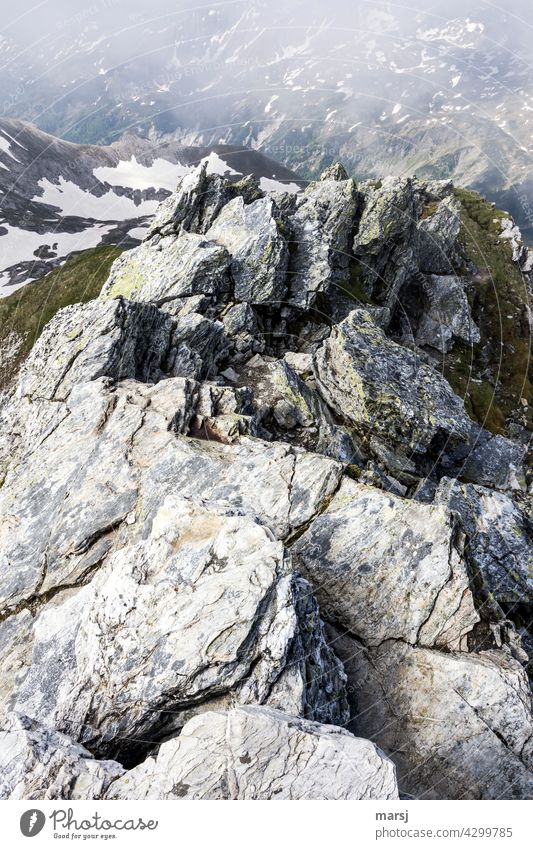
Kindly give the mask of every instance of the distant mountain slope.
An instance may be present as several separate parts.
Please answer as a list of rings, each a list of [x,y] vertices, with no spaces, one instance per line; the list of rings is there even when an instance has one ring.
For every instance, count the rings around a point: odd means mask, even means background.
[[[0,118],[0,296],[5,296],[19,286],[48,272],[73,252],[104,245],[131,247],[139,241],[159,202],[174,189],[179,179],[200,162],[206,161],[208,172],[224,174],[234,182],[253,172],[266,192],[283,187],[296,192],[302,184],[291,171],[258,152],[220,145],[205,147],[185,147],[175,142],[154,143],[130,134],[108,147],[75,144],[57,139],[24,122]]]
[[[514,214],[526,240],[533,244],[533,186],[531,181],[533,144],[533,75],[530,59],[530,4],[523,0],[510,0],[501,7],[479,0],[441,0],[413,8],[386,3],[355,3],[351,0],[287,0],[272,13],[272,3],[242,0],[190,10],[188,0],[130,0],[126,19],[122,3],[95,4],[76,15],[67,3],[59,20],[50,15],[29,34],[29,17],[5,22],[4,65],[0,72],[0,89],[5,115],[27,118],[49,132],[77,142],[111,143],[127,131],[160,137],[168,133],[190,144],[226,143],[258,148],[310,178],[340,158],[357,179],[377,178],[380,174],[413,175],[454,179],[457,184],[471,186]]]

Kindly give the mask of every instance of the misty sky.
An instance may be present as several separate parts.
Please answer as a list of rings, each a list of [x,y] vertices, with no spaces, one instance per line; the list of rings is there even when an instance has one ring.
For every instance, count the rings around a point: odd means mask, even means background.
[[[274,0],[268,3],[263,0],[229,0],[222,2],[205,3],[188,0],[23,0],[16,3],[2,1],[0,31],[5,37],[15,40],[30,56],[34,50],[47,49],[49,55],[83,30],[89,28],[110,40],[118,61],[141,52],[147,22],[152,28],[167,29],[171,38],[174,26],[189,28],[191,36],[204,29],[202,19],[209,15],[223,27],[256,9],[269,9],[271,29],[318,22],[334,28],[386,29],[388,14],[395,18],[395,31],[415,39],[420,16],[424,17],[426,25],[437,27],[456,17],[482,18],[495,24],[495,36],[508,43],[526,58],[533,34],[531,7],[529,0],[506,0],[505,4],[470,0],[416,0],[412,2],[362,2],[358,0]]]

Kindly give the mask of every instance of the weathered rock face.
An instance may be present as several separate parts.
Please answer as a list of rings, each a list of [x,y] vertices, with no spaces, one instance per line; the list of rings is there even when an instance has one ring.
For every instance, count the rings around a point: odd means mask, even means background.
[[[432,192],[430,187],[426,187],[426,206],[418,225],[418,255],[419,267],[422,272],[437,275],[449,275],[453,273],[457,238],[460,232],[461,218],[460,202],[450,194],[439,201],[439,197]]]
[[[136,248],[121,255],[114,263],[109,277],[102,290],[101,298],[113,298],[121,295],[125,297],[162,306],[168,311],[180,309],[184,298],[197,295],[213,295],[230,292],[228,270],[230,256],[223,247],[195,233],[182,232],[178,235],[170,235],[157,240],[148,240]]]
[[[188,174],[182,179],[175,192],[162,202],[148,232],[148,239],[174,234],[183,231],[187,232],[206,233],[218,213],[232,196],[232,190],[225,180],[217,174],[208,174],[206,163],[194,171]]]
[[[27,363],[22,369],[17,388],[17,396],[31,400],[65,401],[74,385],[105,376],[113,379],[134,378],[143,382],[156,382],[162,375],[162,362],[168,348],[171,325],[170,318],[152,305],[128,302],[120,299],[103,304],[96,301],[67,308],[61,311],[46,328],[35,346]]]
[[[441,352],[446,353],[451,349],[454,339],[470,344],[477,344],[480,340],[479,330],[473,322],[463,280],[453,275],[441,276],[432,274],[427,276],[426,280],[423,285],[428,304],[416,333],[416,341],[419,346],[429,346]]]
[[[368,486],[345,479],[326,511],[319,516],[293,547],[299,569],[315,587],[318,600],[328,619],[335,622],[368,645],[378,645],[389,639],[403,640],[407,643],[458,650],[467,646],[466,635],[479,620],[469,586],[469,577],[464,558],[464,540],[453,516],[441,506],[427,505],[399,498]]]
[[[522,798],[531,796],[532,722],[526,672],[533,641],[531,625],[531,532],[522,443],[487,432],[468,418],[463,403],[437,369],[434,358],[477,343],[466,277],[456,275],[457,207],[450,185],[399,179],[357,186],[335,165],[298,197],[277,193],[265,198],[252,178],[233,185],[203,169],[188,175],[161,208],[145,242],[116,261],[99,300],[60,311],[43,332],[0,409],[0,795],[5,798],[397,799],[396,763],[401,790],[423,798]]]
[[[87,750],[64,735],[45,727],[23,715],[10,714],[0,730],[0,799],[58,799],[71,800],[103,798],[111,784],[125,772],[122,766],[114,761],[97,761]]]
[[[131,798],[132,792],[136,798],[185,799],[270,799],[283,800],[314,799],[398,799],[393,765],[371,742],[356,738],[342,729],[294,718],[276,710],[254,707],[246,707],[224,712],[209,712],[195,718],[187,724],[179,738],[163,745],[157,757],[130,771],[109,789],[108,798]]]
[[[234,283],[235,298],[239,301],[252,304],[271,303],[277,306],[282,302],[286,289],[286,274],[288,259],[288,250],[286,242],[275,219],[276,211],[272,200],[263,198],[246,205],[243,197],[238,197],[226,205],[217,217],[207,234],[208,238],[224,246],[232,257],[230,273]]]
[[[178,729],[197,705],[209,703],[254,702],[282,706],[293,714],[341,724],[346,717],[343,705],[343,674],[339,663],[325,644],[317,609],[307,583],[292,575],[283,547],[267,529],[252,520],[199,507],[172,495],[163,501],[152,523],[150,536],[137,542],[133,540],[114,552],[89,585],[39,615],[35,623],[31,665],[13,698],[14,708],[69,734],[102,756],[128,758],[128,752],[140,749],[136,740],[150,739]],[[320,670],[320,680],[315,680],[312,669]]]
[[[169,317],[151,304],[141,304],[118,299],[106,303],[97,301],[65,308],[58,313],[46,327],[21,370],[12,399],[7,401],[0,411],[0,473],[14,458],[19,450],[31,450],[50,434],[68,413],[65,403],[72,389],[79,384],[105,376],[114,381],[131,377],[144,382],[156,381],[163,375],[162,367],[169,350],[172,325]]]
[[[406,792],[423,799],[530,799],[533,793],[531,699],[527,679],[520,665],[504,652],[490,651],[473,654],[461,653],[449,654],[411,647],[397,641],[386,642],[374,649],[368,649],[353,639],[339,634],[332,636],[332,646],[344,661],[355,695],[356,703],[350,728],[354,733],[370,737],[393,757],[398,769],[399,786]]]
[[[255,358],[240,372],[240,379],[244,385],[252,389],[254,409],[261,427],[271,434],[303,446],[307,449],[349,463],[353,461],[356,449],[348,432],[335,424],[328,409],[316,391],[306,384],[290,366],[286,360],[267,361],[260,358]]]
[[[508,495],[478,486],[460,484],[456,481],[443,479],[435,496],[435,502],[445,504],[459,515],[469,538],[469,555],[486,585],[487,590],[497,602],[504,604],[523,604],[530,605],[533,601],[533,527],[528,503],[524,505],[525,510],[521,510]]]
[[[453,394],[449,384],[432,369],[421,361],[417,354],[389,340],[375,324],[370,314],[364,310],[355,310],[334,329],[330,337],[317,352],[314,359],[314,371],[321,394],[338,415],[356,430],[360,437],[367,440],[378,453],[383,453],[381,447],[397,453],[399,469],[413,470],[416,466],[412,455],[427,456],[434,462],[439,454],[469,441],[472,427],[460,399]]]
[[[342,287],[345,281],[350,262],[350,246],[359,199],[354,181],[350,179],[339,181],[337,174],[331,179],[327,179],[309,186],[296,202],[296,209],[290,221],[293,250],[290,269],[290,300],[295,306],[308,308],[313,305],[318,294],[336,285]]]
[[[371,742],[355,737],[343,729],[298,718],[271,708],[248,706],[225,711],[217,710],[208,711],[188,721],[179,737],[163,744],[157,755],[128,771],[115,761],[98,761],[84,748],[67,737],[21,715],[9,714],[6,727],[0,732],[0,768],[2,775],[0,798],[5,799],[195,799],[227,800],[246,799],[280,800],[317,799],[333,800],[398,799],[394,764]]]
[[[412,180],[388,177],[379,186],[367,185],[364,194],[364,205],[358,229],[353,242],[353,251],[361,266],[361,275],[364,288],[369,295],[388,308],[395,306],[395,299],[400,289],[412,273],[416,271],[415,239],[416,225],[416,200]]]

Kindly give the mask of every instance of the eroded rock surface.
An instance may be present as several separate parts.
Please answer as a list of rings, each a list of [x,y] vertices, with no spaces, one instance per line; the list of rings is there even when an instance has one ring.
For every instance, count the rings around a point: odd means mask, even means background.
[[[162,205],[144,242],[116,261],[99,299],[60,311],[49,323],[0,404],[0,790],[3,798],[395,799],[399,790],[421,798],[531,798],[533,718],[526,670],[531,670],[531,515],[524,432],[515,420],[495,434],[473,420],[439,368],[438,359],[477,346],[486,329],[474,322],[470,272],[461,249],[460,207],[451,184],[394,178],[358,185],[336,164],[298,196],[275,192],[266,197],[252,177],[233,184],[201,167],[188,175]]]
[[[472,424],[467,417],[461,400],[455,396],[448,383],[413,352],[388,339],[366,310],[353,310],[346,319],[333,329],[332,334],[316,353],[314,360],[314,370],[320,392],[339,417],[350,425],[380,453],[389,449],[398,457],[398,467],[408,469],[416,468],[416,455],[439,462],[441,453],[468,443],[472,430]]]
[[[94,759],[90,752],[64,735],[45,727],[23,715],[11,714],[2,724],[0,731],[0,799],[55,799],[74,800],[103,798],[110,785],[125,772],[117,762]]]
[[[294,718],[276,710],[254,707],[244,707],[225,712],[208,712],[189,721],[179,738],[163,745],[156,759],[150,759],[113,784],[107,795],[111,798],[132,798],[189,799],[265,799],[287,800],[310,799],[344,800],[398,798],[394,766],[371,741],[356,738],[343,729]]]
[[[369,645],[378,645],[389,639],[403,640],[407,643],[459,650],[466,647],[466,635],[479,620],[469,585],[469,576],[464,557],[464,537],[454,516],[442,506],[420,504],[347,479],[326,509],[295,544],[293,549],[299,569],[312,583],[323,611],[327,612],[327,617]]]
[[[400,642],[386,642],[374,649],[366,649],[360,642],[338,634],[332,637],[332,645],[342,658],[355,694],[355,706],[350,727],[354,733],[369,737],[393,757],[398,769],[399,786],[405,791],[420,799],[531,799],[533,794],[533,726],[531,720],[531,698],[527,678],[520,664],[505,653],[494,651],[450,654],[408,646]]]

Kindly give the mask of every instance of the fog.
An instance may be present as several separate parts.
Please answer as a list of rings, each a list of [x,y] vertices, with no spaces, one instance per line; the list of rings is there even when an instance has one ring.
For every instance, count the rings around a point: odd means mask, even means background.
[[[512,0],[504,5],[480,0],[437,0],[430,2],[354,2],[350,0],[231,0],[198,4],[187,0],[45,0],[13,4],[2,1],[0,56],[0,116],[29,120],[46,131],[75,142],[112,143],[126,131],[159,138],[170,134],[185,143],[225,143],[258,147],[310,177],[335,158],[341,158],[358,177],[415,172],[454,177],[499,199],[511,188],[530,182],[533,141],[533,79],[530,61],[533,26],[529,0]]]

